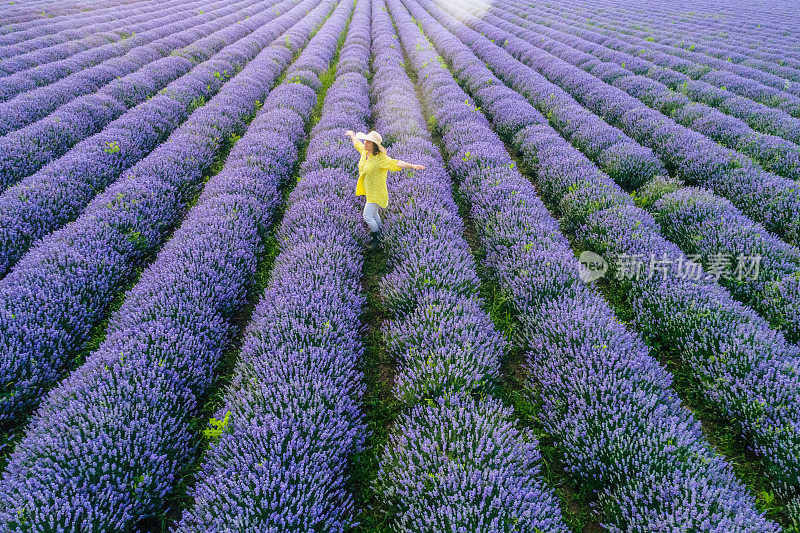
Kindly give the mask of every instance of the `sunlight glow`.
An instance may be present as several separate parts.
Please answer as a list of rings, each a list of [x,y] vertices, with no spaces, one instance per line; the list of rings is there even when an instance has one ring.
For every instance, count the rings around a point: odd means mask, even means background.
[[[447,7],[446,4],[450,5],[463,10],[479,18],[483,17],[483,16],[493,4],[493,0],[437,0],[437,3],[443,7]]]

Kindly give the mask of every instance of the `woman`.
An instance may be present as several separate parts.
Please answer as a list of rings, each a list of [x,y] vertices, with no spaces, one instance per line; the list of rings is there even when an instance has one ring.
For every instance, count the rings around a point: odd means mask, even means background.
[[[381,226],[381,221],[378,211],[379,206],[384,208],[388,207],[388,193],[386,184],[387,172],[405,169],[424,170],[425,166],[406,162],[388,157],[385,149],[382,145],[382,137],[375,130],[366,134],[349,130],[344,134],[349,137],[361,156],[358,165],[359,175],[356,187],[356,196],[366,195],[366,201],[362,215],[370,230],[372,238],[370,245],[373,250],[378,248]]]

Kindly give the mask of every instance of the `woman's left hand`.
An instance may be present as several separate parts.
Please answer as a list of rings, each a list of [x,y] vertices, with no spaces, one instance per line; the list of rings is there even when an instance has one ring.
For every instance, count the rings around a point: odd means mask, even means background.
[[[424,170],[426,167],[423,165],[417,164],[412,167],[416,170]]]

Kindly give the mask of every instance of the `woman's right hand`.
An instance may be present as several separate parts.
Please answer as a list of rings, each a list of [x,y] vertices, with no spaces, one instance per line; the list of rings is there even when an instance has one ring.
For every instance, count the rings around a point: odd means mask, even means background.
[[[355,135],[354,131],[351,130],[347,130],[345,133],[346,136],[351,138]]]

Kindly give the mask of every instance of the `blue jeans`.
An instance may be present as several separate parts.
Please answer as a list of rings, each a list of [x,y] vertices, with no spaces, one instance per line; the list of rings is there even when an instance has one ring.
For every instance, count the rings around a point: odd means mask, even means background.
[[[363,211],[362,215],[371,232],[376,232],[380,230],[382,223],[378,211],[380,206],[376,203],[366,202]]]

